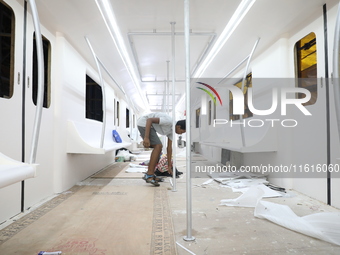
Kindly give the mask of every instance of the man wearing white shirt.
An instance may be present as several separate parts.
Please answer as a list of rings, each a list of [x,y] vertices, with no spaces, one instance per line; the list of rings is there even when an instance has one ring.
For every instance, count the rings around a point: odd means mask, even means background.
[[[166,135],[168,138],[167,152],[168,164],[168,170],[171,175],[172,173],[172,165],[171,161],[172,157],[172,139],[173,141],[172,132],[172,118],[168,114],[164,113],[149,113],[139,118],[137,122],[138,129],[143,139],[143,145],[146,149],[150,147],[154,149],[151,154],[147,172],[143,178],[147,183],[151,183],[155,186],[159,186],[158,181],[154,175],[154,171],[160,156],[162,149],[162,143],[157,134]],[[176,123],[175,130],[176,134],[183,134],[186,130],[186,120],[181,120]]]

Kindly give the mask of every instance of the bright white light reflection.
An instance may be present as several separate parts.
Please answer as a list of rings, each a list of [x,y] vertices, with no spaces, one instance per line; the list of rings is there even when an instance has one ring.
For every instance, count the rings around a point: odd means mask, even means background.
[[[128,54],[118,25],[111,5],[109,0],[96,0],[96,3],[100,11],[106,25],[113,40],[127,70],[135,85],[139,93],[145,107],[149,109],[145,96],[142,91],[140,87],[139,80],[134,70],[134,68]]]
[[[216,42],[206,58],[193,76],[199,78],[204,72],[221,49],[243,19],[255,2],[257,0],[242,0],[242,1],[236,10]]]

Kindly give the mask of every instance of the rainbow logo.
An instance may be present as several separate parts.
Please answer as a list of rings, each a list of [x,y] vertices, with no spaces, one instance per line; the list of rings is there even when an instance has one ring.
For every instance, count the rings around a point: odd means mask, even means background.
[[[221,106],[222,106],[222,101],[219,95],[215,89],[211,86],[207,84],[200,82],[196,82],[199,84],[203,85],[207,87],[215,94],[219,101]],[[216,105],[216,100],[212,93],[206,89],[205,88],[197,87],[197,88],[206,92],[212,99],[215,105]]]

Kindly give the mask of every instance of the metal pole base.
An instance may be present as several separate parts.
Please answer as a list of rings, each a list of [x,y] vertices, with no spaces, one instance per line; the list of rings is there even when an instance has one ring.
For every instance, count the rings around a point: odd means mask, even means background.
[[[188,241],[195,241],[195,237],[191,236],[191,237],[184,236],[186,237],[183,237],[183,240]]]
[[[176,188],[172,181],[172,179],[170,179],[170,183],[172,187],[172,192],[177,192]]]

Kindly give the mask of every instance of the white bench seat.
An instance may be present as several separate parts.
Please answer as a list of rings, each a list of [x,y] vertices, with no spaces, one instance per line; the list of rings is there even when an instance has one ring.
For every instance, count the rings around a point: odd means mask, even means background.
[[[37,164],[29,164],[20,162],[10,158],[5,155],[1,153],[0,154],[0,188],[3,188],[10,185],[27,179],[36,177],[36,172]]]
[[[68,120],[67,139],[67,153],[80,154],[104,154],[110,151],[116,150],[122,148],[126,148],[132,144],[129,137],[122,132],[121,131],[120,135],[122,139],[122,143],[117,143],[113,140],[112,135],[112,130],[106,129],[104,140],[104,144],[103,148],[100,147],[101,131],[101,127],[102,123],[81,123]]]

